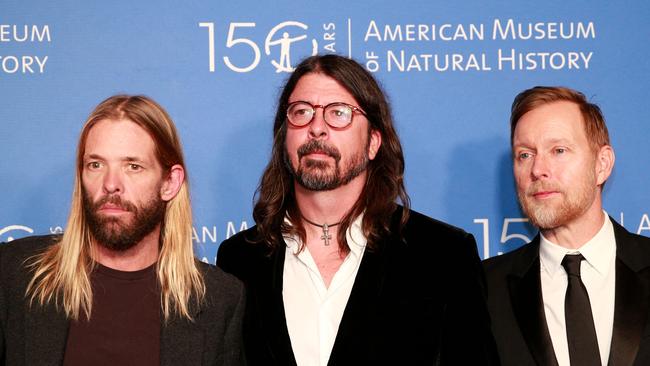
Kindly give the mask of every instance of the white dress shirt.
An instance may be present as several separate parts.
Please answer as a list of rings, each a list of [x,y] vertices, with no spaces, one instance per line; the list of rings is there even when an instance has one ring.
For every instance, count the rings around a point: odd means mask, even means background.
[[[582,254],[585,258],[580,265],[581,277],[589,296],[599,348],[602,365],[607,365],[610,351],[613,327],[615,300],[615,270],[616,244],[613,226],[609,218],[605,213],[604,224],[595,236],[577,250],[571,250],[560,246],[541,235],[540,254],[541,284],[545,315],[548,328],[557,360],[560,366],[570,366],[569,352],[567,339],[565,319],[565,296],[568,283],[566,272],[560,263],[566,254]]]
[[[325,366],[328,362],[338,330],[339,325],[361,262],[367,241],[361,229],[362,214],[352,224],[346,234],[350,251],[331,281],[330,286],[326,287],[318,269],[307,247],[302,252],[295,254],[300,246],[299,238],[285,236],[284,239],[287,246],[283,271],[283,297],[287,326],[295,359],[299,366]]]

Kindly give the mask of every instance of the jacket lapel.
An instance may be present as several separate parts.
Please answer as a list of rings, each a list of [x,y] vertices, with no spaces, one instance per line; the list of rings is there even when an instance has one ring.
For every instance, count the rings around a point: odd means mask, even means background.
[[[264,330],[266,341],[270,342],[270,349],[276,364],[281,365],[296,365],[287,326],[282,293],[283,289],[283,278],[285,254],[284,246],[281,246],[282,249],[276,251],[270,256],[268,264],[271,268],[261,272],[273,274],[266,279],[261,280],[264,284],[259,292],[259,297],[255,305],[258,313],[260,314],[262,326]]]
[[[385,276],[387,272],[388,262],[393,252],[397,250],[402,241],[394,234],[384,240],[372,251],[365,250],[350,295],[340,322],[337,334],[329,360],[328,365],[346,364],[350,362],[349,355],[358,354],[369,351],[371,338],[361,333],[364,330],[371,329],[376,317],[373,311],[381,293]],[[399,208],[393,216],[393,224],[390,229],[392,233],[397,233],[396,225],[401,213]]]
[[[26,303],[25,318],[25,365],[61,365],[63,361],[67,337],[69,322],[64,313],[57,311],[55,305],[49,304],[44,307],[34,305],[30,308]]]
[[[614,226],[617,247],[615,305],[614,322],[609,364],[614,366],[625,365],[632,365],[637,355],[642,334],[646,324],[649,305],[647,289],[647,276],[641,276],[637,273],[648,268],[648,249],[643,246],[621,226],[612,219],[611,220]]]
[[[508,285],[514,313],[521,332],[533,357],[538,365],[558,365],[546,322],[543,304],[540,275],[539,244],[539,234],[526,248],[521,254],[519,261],[514,264],[513,269],[508,278]]]

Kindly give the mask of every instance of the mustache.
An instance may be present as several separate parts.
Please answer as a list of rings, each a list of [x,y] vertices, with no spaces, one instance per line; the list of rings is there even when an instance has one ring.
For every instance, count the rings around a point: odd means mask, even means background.
[[[334,147],[327,144],[321,140],[311,140],[306,143],[300,146],[297,152],[299,160],[304,156],[316,152],[323,153],[333,158],[338,162],[341,157],[340,152]]]
[[[120,209],[132,212],[136,212],[137,208],[134,204],[128,201],[124,200],[118,195],[108,195],[103,197],[96,202],[92,203],[92,209],[96,211],[105,204],[109,203],[113,205],[118,206]]]
[[[541,191],[550,191],[561,192],[562,190],[557,185],[546,182],[537,181],[527,188],[529,189],[526,190],[526,194],[530,196]]]

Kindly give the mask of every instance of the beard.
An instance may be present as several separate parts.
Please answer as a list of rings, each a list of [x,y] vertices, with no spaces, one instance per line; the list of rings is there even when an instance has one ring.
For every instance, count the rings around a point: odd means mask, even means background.
[[[284,160],[286,166],[297,183],[307,189],[314,191],[325,191],[335,189],[343,185],[347,184],[366,170],[369,162],[369,157],[367,153],[367,148],[363,151],[351,156],[346,168],[342,173],[340,166],[341,154],[335,147],[331,146],[320,140],[312,140],[300,146],[297,151],[298,159],[298,165],[297,169],[293,166],[285,147]],[[328,161],[316,160],[308,158],[303,159],[305,156],[315,152],[323,153],[335,160],[333,168]]]
[[[139,207],[129,201],[123,200],[118,195],[105,196],[96,202],[94,202],[84,192],[83,197],[83,207],[90,231],[93,237],[99,244],[112,251],[123,252],[133,247],[154,230],[159,224],[163,222],[166,208],[166,203],[156,196],[148,201],[143,205]],[[122,209],[132,213],[133,217],[130,221],[126,221],[122,218],[113,216],[103,216],[98,212],[102,205],[109,203],[119,206]]]
[[[518,196],[522,209],[526,215],[534,225],[543,230],[553,229],[568,223],[583,215],[591,206],[595,199],[596,192],[595,185],[595,176],[592,172],[590,175],[581,181],[579,185],[572,189],[567,190],[552,184],[544,183],[538,181],[533,184],[524,192],[518,190]],[[531,196],[537,191],[556,191],[560,193],[562,200],[558,206],[552,202],[538,202]]]

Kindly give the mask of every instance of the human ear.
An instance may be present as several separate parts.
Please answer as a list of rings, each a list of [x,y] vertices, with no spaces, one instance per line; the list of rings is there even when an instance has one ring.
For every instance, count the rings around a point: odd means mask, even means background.
[[[171,166],[168,174],[164,179],[163,183],[161,187],[160,196],[163,201],[169,201],[175,197],[179,191],[184,181],[185,175],[184,170],[182,166],[178,164]]]

